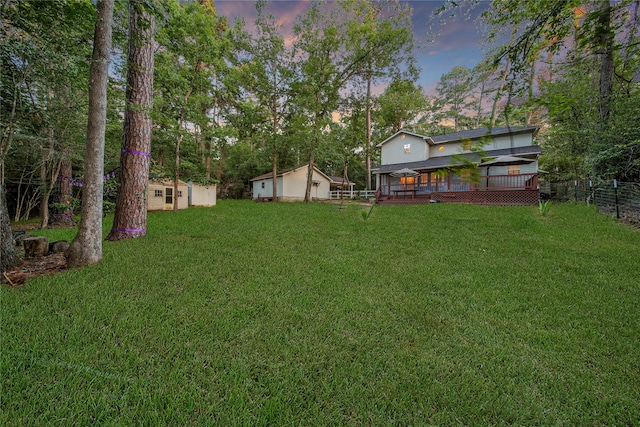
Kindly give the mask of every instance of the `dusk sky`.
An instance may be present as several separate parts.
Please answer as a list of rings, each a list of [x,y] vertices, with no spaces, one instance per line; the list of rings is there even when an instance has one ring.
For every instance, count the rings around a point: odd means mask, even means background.
[[[478,64],[482,58],[481,33],[475,19],[479,13],[489,7],[490,1],[482,2],[472,13],[470,19],[458,19],[438,27],[439,34],[434,43],[427,42],[433,36],[429,33],[428,26],[429,18],[433,11],[443,3],[443,1],[419,0],[417,1],[401,1],[411,5],[414,13],[412,18],[413,30],[417,47],[415,55],[421,68],[420,83],[428,94],[433,94],[437,83],[442,75],[448,72],[456,65],[463,65],[471,68]],[[278,0],[270,2],[268,10],[280,19],[281,25],[280,31],[285,37],[289,34],[298,15],[304,15],[310,6],[309,1],[301,0]],[[237,17],[243,17],[247,28],[251,27],[257,15],[254,0],[216,0],[215,4],[218,13],[227,17],[231,23]]]

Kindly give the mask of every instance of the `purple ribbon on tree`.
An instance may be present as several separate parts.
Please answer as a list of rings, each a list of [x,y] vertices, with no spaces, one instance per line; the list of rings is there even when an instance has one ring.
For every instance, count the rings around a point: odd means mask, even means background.
[[[77,180],[75,180],[71,177],[61,177],[61,179],[69,179],[69,181],[72,186],[76,186],[81,187],[83,186],[83,181]],[[105,180],[116,177],[116,169],[113,170],[103,175],[103,180]]]
[[[143,156],[149,158],[151,157],[150,154],[137,151],[133,150],[123,149],[121,151],[124,153],[129,153]]]
[[[117,232],[132,233],[140,233],[145,232],[146,229],[145,228],[137,229],[119,228],[112,228],[112,230]]]

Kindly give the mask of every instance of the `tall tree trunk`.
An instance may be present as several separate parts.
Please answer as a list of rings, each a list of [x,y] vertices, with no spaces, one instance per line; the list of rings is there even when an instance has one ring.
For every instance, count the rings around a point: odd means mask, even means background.
[[[478,106],[476,116],[476,120],[475,127],[479,129],[482,113],[482,105],[484,94],[485,85],[486,81],[486,77],[484,77],[483,79],[482,77],[480,92],[480,97],[478,102]]]
[[[144,0],[129,0],[129,35],[127,85],[126,95],[127,103],[124,121],[122,150],[120,158],[120,189],[117,198],[113,226],[107,240],[114,241],[144,236],[146,232],[147,214],[147,193],[151,143],[152,125],[150,115],[153,99],[154,45],[154,37],[155,23],[153,15],[147,11]]]
[[[71,181],[72,173],[72,163],[66,158],[60,162],[61,164],[59,176],[59,192],[58,203],[64,204],[67,207],[60,217],[55,218],[55,225],[73,226],[74,224],[71,207],[72,189]]]
[[[14,133],[14,129],[15,125],[14,120],[18,95],[18,85],[15,78],[12,74],[13,90],[13,98],[11,107],[11,111],[8,117],[7,116],[3,116],[1,132],[0,133],[0,185],[4,185],[5,173],[4,160],[10,149]]]
[[[48,176],[50,167],[52,171],[53,176],[53,167],[52,163],[54,148],[54,131],[52,127],[47,128],[48,135],[47,139],[48,145],[43,151],[42,162],[40,169],[40,185],[42,189],[41,193],[40,208],[40,223],[39,228],[44,229],[48,226],[49,218],[49,198],[55,181],[49,182]],[[53,95],[49,94],[50,99]]]
[[[367,74],[367,80],[366,109],[366,143],[365,152],[366,174],[366,188],[367,190],[371,189],[371,108],[370,104],[371,96],[371,74]]]
[[[605,126],[609,118],[611,98],[613,90],[614,61],[613,48],[614,36],[611,27],[611,6],[609,0],[601,0],[602,8],[598,17],[597,32],[597,44],[596,48],[600,55],[599,84],[599,94],[598,109],[601,125]]]
[[[624,49],[624,55],[622,55],[622,75],[627,75],[629,71],[637,71],[634,67],[633,69],[634,64],[633,60],[637,57],[634,53],[634,51],[631,47],[634,42],[634,38],[637,37],[638,31],[639,18],[638,14],[640,7],[640,0],[636,0],[629,18],[631,23],[627,32],[626,49]],[[632,78],[626,81],[624,92],[627,96],[631,96],[631,90],[634,83]],[[632,70],[628,70],[630,66]]]
[[[509,59],[507,59],[504,72],[502,76],[502,79],[500,87],[496,93],[493,103],[492,111],[490,119],[490,128],[493,128],[496,122],[497,118],[497,110],[499,101],[504,89],[505,83],[509,73],[510,63]]]
[[[77,234],[67,252],[67,262],[70,267],[77,267],[99,262],[102,257],[102,213],[104,158],[104,147],[106,123],[108,70],[111,51],[112,31],[114,0],[100,0],[97,5],[97,16],[94,39],[94,46],[90,72],[88,125],[84,167],[83,171],[84,175],[83,196],[81,213],[82,217]]]
[[[0,273],[2,273],[9,270],[18,264],[18,259],[16,254],[7,206],[6,201],[4,186],[0,183]]]
[[[187,104],[194,87],[195,79],[197,73],[200,68],[198,62],[194,68],[192,78],[189,89],[183,99],[184,102],[181,111],[180,116],[178,119],[178,131],[179,133],[176,140],[175,157],[174,180],[173,210],[176,213],[179,207],[179,199],[178,195],[180,163],[180,149],[183,136],[181,132],[184,124],[186,112]]]
[[[179,205],[178,203],[179,197],[178,189],[179,185],[180,156],[180,150],[181,142],[183,138],[182,134],[179,134],[176,141],[175,158],[174,180],[173,201],[173,211],[177,213]]]
[[[273,84],[272,107],[273,131],[273,145],[272,168],[272,201],[277,202],[277,142],[278,120],[278,106],[276,92],[277,94],[277,66],[272,66],[273,72]]]
[[[277,152],[274,146],[272,161],[272,201],[276,202],[278,200],[277,197]],[[274,135],[274,139],[276,137],[275,133]]]
[[[528,103],[532,100],[534,95],[533,90],[534,83],[536,70],[536,57],[534,57],[531,64],[531,68],[529,77],[528,82]],[[529,126],[533,123],[533,111],[531,111],[531,107],[529,107],[525,114],[526,120],[526,125]]]
[[[313,178],[314,157],[314,153],[312,149],[309,159],[306,187],[304,201],[308,202],[312,200],[311,193],[311,189]]]
[[[44,229],[48,227],[50,219],[49,216],[49,200],[54,189],[56,182],[58,178],[61,166],[61,160],[57,160],[51,164],[51,168],[50,175],[44,175],[43,185],[45,186],[41,200],[40,207],[41,222],[40,223],[40,229]]]
[[[205,175],[207,179],[210,179],[211,175],[211,143],[206,141],[205,146],[206,153],[205,166]]]
[[[351,189],[349,185],[348,170],[348,160],[345,160],[343,168],[343,178],[341,190],[344,191],[346,185],[347,188]]]

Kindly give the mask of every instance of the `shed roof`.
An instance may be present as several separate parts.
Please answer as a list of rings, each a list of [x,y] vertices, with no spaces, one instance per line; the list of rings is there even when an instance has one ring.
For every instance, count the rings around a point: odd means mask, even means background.
[[[303,168],[307,168],[309,164],[306,164],[298,167],[286,169],[279,172],[277,172],[277,177],[281,177],[288,174],[296,171]],[[263,174],[253,178],[249,181],[257,181],[265,179],[269,179],[272,178],[272,171],[267,173]],[[331,181],[330,177],[321,171],[315,166],[312,168],[323,176],[328,180]]]

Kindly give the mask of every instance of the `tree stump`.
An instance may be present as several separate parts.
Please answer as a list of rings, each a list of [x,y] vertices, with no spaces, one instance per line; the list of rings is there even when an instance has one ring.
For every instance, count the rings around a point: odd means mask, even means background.
[[[64,252],[68,249],[70,245],[67,241],[63,240],[53,242],[49,244],[49,253],[51,254],[56,253],[60,253]]]
[[[29,258],[36,257],[43,257],[48,255],[49,249],[49,245],[48,238],[43,236],[38,236],[34,237],[28,237],[23,239],[23,244],[25,252],[25,257]]]

